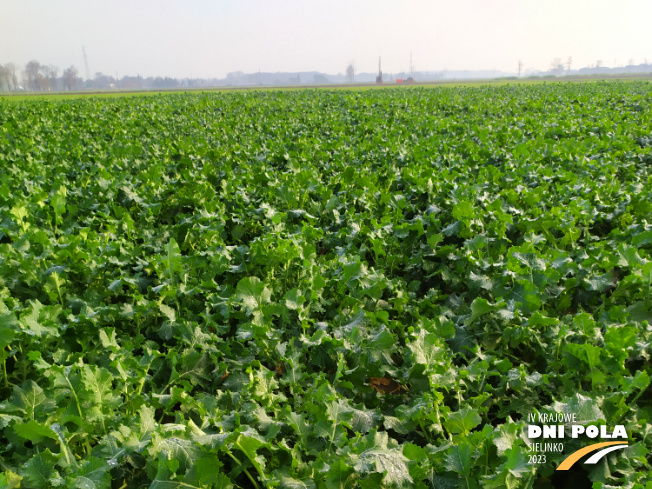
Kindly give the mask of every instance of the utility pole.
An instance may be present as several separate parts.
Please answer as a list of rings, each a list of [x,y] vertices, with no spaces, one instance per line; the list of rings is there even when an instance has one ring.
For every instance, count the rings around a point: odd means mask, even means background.
[[[383,82],[383,77],[381,67],[381,58],[379,55],[379,65],[378,74],[376,78],[376,84],[382,84]]]
[[[91,77],[90,78],[90,73],[87,56],[84,45],[83,47],[82,45],[83,59],[84,57],[85,72],[87,81],[89,81]]]

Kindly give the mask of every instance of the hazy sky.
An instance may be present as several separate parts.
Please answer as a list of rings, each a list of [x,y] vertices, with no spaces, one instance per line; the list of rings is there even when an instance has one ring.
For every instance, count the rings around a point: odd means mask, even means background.
[[[625,65],[632,59],[637,63],[652,62],[652,0],[366,0],[105,0],[0,0],[0,64],[12,61],[22,67],[31,59],[63,68],[74,64],[85,75],[82,46],[86,49],[91,77],[97,72],[124,75],[191,77],[223,77],[230,71],[320,71],[333,74],[344,72],[348,63],[355,62],[356,72],[376,72],[379,55],[385,72],[408,71],[411,52],[415,70],[496,69],[515,73],[520,58],[526,69],[548,70],[553,58],[572,59],[572,68],[585,67],[601,59],[604,66]]]

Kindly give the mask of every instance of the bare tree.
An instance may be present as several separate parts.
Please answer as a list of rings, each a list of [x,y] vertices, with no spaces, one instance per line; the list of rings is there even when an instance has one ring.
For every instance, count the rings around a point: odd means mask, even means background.
[[[76,89],[76,82],[78,74],[78,69],[74,66],[70,66],[64,70],[62,75],[63,81],[64,89],[70,91]]]
[[[7,72],[7,76],[11,83],[11,90],[16,90],[18,86],[18,79],[17,75],[18,67],[15,63],[11,62],[5,64],[4,67]]]
[[[0,64],[0,91],[4,90],[6,86],[6,90],[10,90],[9,78],[8,73],[6,69],[3,65]]]
[[[47,77],[45,73],[45,68],[47,67],[42,66],[41,69],[38,74],[37,79],[37,83],[40,91],[49,91],[50,89],[49,79]]]
[[[558,76],[563,73],[564,69],[564,67],[560,58],[554,58],[551,63],[551,68],[550,70],[553,75]]]
[[[35,91],[40,89],[39,81],[40,75],[41,66],[39,62],[35,60],[31,60],[33,61],[28,62],[26,66],[24,71],[25,83],[28,89]]]
[[[93,82],[93,88],[105,89],[114,88],[117,82],[117,80],[110,75],[106,75],[98,71],[95,75]]]
[[[46,80],[47,84],[47,90],[56,90],[58,71],[59,71],[57,67],[53,65],[49,65],[47,66],[43,66],[42,69],[43,76]]]
[[[520,78],[522,70],[524,65],[521,59],[519,59],[518,62],[518,77]]]
[[[352,62],[347,66],[346,70],[346,74],[347,80],[350,83],[354,83],[355,79],[355,68]]]
[[[9,81],[8,72],[6,68],[2,65],[0,65],[0,91],[4,89],[5,86],[7,90],[10,90],[10,85]]]

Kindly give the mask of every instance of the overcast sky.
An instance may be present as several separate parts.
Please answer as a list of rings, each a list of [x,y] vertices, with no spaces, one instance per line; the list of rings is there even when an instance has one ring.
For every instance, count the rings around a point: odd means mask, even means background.
[[[572,69],[591,65],[600,59],[605,66],[652,62],[652,0],[321,0],[66,0],[0,0],[0,63],[13,62],[22,67],[31,59],[63,68],[74,64],[85,75],[82,45],[86,50],[91,77],[95,74],[189,77],[223,77],[229,72],[320,71],[333,74],[344,72],[349,62],[354,62],[358,73],[377,71],[378,56],[382,56],[383,71],[390,73],[409,70],[411,52],[415,70],[495,69],[514,73],[521,58],[525,69],[548,70],[553,58],[572,59]]]

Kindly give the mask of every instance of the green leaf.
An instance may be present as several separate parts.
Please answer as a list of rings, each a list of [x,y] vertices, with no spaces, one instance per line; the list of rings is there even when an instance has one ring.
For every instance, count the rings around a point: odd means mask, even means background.
[[[197,460],[193,468],[194,472],[193,477],[187,477],[187,479],[191,479],[197,482],[200,486],[205,487],[209,486],[218,489],[229,489],[233,487],[228,477],[223,472],[223,468],[222,464],[216,455],[210,455]]]
[[[55,193],[50,199],[50,203],[54,211],[57,216],[61,216],[65,213],[66,207],[66,196],[59,193]]]
[[[631,377],[624,377],[621,381],[624,390],[628,395],[636,390],[643,391],[649,386],[651,381],[650,377],[646,371],[637,371],[635,375]]]
[[[446,469],[462,476],[467,477],[470,475],[473,465],[473,448],[464,442],[463,444],[455,445],[448,449],[445,458],[445,465]]]
[[[105,328],[99,331],[99,336],[101,343],[104,348],[114,348],[118,349],[120,347],[116,339],[116,332],[114,328]]]
[[[342,266],[342,282],[346,283],[350,287],[354,286],[353,282],[359,279],[364,276],[365,272],[363,265],[359,260],[355,260]]]
[[[165,248],[167,255],[167,263],[168,277],[173,278],[175,272],[179,273],[183,272],[182,261],[182,257],[179,246],[174,238],[171,238]]]
[[[507,450],[513,447],[517,441],[519,428],[514,423],[507,423],[496,428],[497,432],[493,438],[493,442],[496,447],[499,456],[503,456]]]
[[[375,447],[366,450],[360,453],[358,462],[355,467],[358,471],[368,474],[374,472],[383,474],[383,482],[392,486],[404,486],[413,482],[412,478],[409,473],[408,464],[408,460],[399,448],[388,448],[387,443],[387,435],[379,433],[374,435],[375,443]]]
[[[495,304],[491,304],[485,299],[479,297],[474,299],[470,306],[471,310],[471,315],[465,322],[466,325],[470,325],[476,320],[486,314],[490,312],[495,311],[501,308],[505,305],[504,301],[501,301]]]
[[[271,296],[272,292],[258,277],[247,277],[239,281],[237,285],[237,295],[244,305],[249,313],[259,309],[264,305],[271,302]]]
[[[14,216],[17,222],[22,225],[23,221],[23,219],[27,217],[28,213],[25,207],[21,205],[19,205],[11,208],[9,212],[12,216]]]
[[[112,281],[107,288],[112,292],[117,293],[119,293],[121,289],[122,283],[122,279],[117,279],[113,281]]]
[[[296,310],[300,308],[306,299],[300,290],[295,288],[285,293],[285,299],[286,307],[291,310]]]
[[[533,468],[528,462],[528,456],[524,453],[522,448],[518,446],[505,450],[505,455],[507,456],[507,460],[503,466],[515,477],[519,477],[532,472]]]
[[[0,474],[0,489],[17,489],[21,487],[21,482],[23,477],[9,470],[6,471]]]
[[[21,386],[15,386],[10,399],[12,410],[16,410],[24,414],[25,419],[43,419],[52,411],[56,409],[56,404],[53,398],[47,396],[42,388],[32,380],[26,382]]]
[[[148,449],[149,455],[156,458],[160,455],[170,459],[174,459],[178,464],[180,472],[183,473],[194,465],[195,461],[200,458],[202,454],[201,447],[189,440],[176,436],[162,437],[159,433],[154,433],[152,437],[152,442]]]
[[[172,308],[164,304],[159,304],[159,307],[158,305],[159,310],[163,315],[167,317],[171,324],[176,322],[176,311]]]
[[[169,458],[161,453],[158,456],[157,470],[153,480],[149,486],[149,489],[201,489],[201,486],[186,482],[176,474],[178,467],[178,461],[173,458]]]
[[[330,465],[325,480],[325,485],[327,489],[352,489],[356,486],[356,482],[358,478],[354,468],[348,465],[342,459],[337,459],[332,463]]]
[[[469,281],[474,284],[475,287],[490,291],[494,288],[494,282],[488,276],[475,274],[472,270],[469,275]]]
[[[454,205],[452,213],[454,218],[458,220],[466,220],[471,219],[475,216],[475,212],[473,204],[469,201],[463,200]]]
[[[16,328],[18,323],[13,313],[8,313],[4,314],[0,311],[0,350],[6,347],[13,342],[16,332]]]
[[[94,457],[90,457],[90,459],[86,460],[77,471],[73,480],[73,487],[77,489],[111,489],[111,483],[110,466],[104,461]]]
[[[122,402],[122,398],[113,391],[113,387],[114,377],[108,369],[101,367],[89,366],[85,365],[82,371],[82,377],[84,385],[84,399],[89,405],[93,406],[92,413],[87,409],[86,414],[95,418],[100,419],[104,417],[104,411],[110,411],[120,406]]]
[[[442,339],[435,334],[426,332],[424,329],[420,329],[417,338],[412,342],[408,346],[412,354],[415,364],[424,365],[427,372],[434,372],[437,366],[443,365],[447,365],[448,354],[444,346]]]
[[[46,437],[54,440],[58,440],[58,436],[52,429],[41,424],[33,420],[30,420],[25,423],[17,423],[13,425],[13,430],[17,435],[34,443],[41,443]]]
[[[31,336],[35,336],[40,338],[48,336],[59,336],[59,333],[57,329],[54,325],[41,322],[41,311],[45,310],[45,306],[37,300],[30,301],[31,308],[29,313],[24,313],[20,318],[20,323],[25,333]]]
[[[389,354],[396,344],[396,340],[393,336],[387,329],[385,326],[382,326],[378,332],[374,333],[370,340],[368,344],[368,348],[377,350],[385,352]]]
[[[327,402],[325,411],[329,419],[336,425],[337,425],[343,422],[348,424],[352,417],[352,410],[346,400],[342,399],[338,399],[337,401],[328,403]]]
[[[351,408],[351,415],[350,426],[355,432],[364,433],[368,433],[377,426],[380,420],[380,415],[376,412],[363,407],[362,409]]]
[[[599,403],[593,399],[578,393],[566,398],[563,401],[555,401],[552,407],[551,411],[561,413],[573,415],[574,413],[579,424],[586,424],[606,419],[599,407]]]
[[[601,349],[589,344],[567,344],[564,348],[564,353],[568,358],[563,359],[565,364],[572,368],[576,366],[572,361],[572,358],[576,358],[585,363],[589,366],[591,373],[594,373],[594,369],[600,364]]]
[[[248,430],[241,433],[235,441],[234,446],[243,452],[258,471],[260,474],[264,470],[266,463],[265,459],[261,456],[257,454],[257,450],[264,446],[271,447],[259,434],[252,430]]]
[[[0,349],[1,349],[9,345],[13,340],[18,329],[18,322],[15,316],[7,307],[0,296]]]
[[[481,418],[476,410],[475,410],[467,406],[458,411],[449,413],[446,417],[445,426],[451,433],[458,434],[462,433],[467,434],[473,429],[481,423]]]
[[[608,329],[604,336],[605,344],[606,348],[613,351],[618,352],[624,351],[635,345],[637,334],[637,329],[632,326],[623,326],[621,327],[612,327]]]
[[[437,250],[437,245],[442,242],[444,238],[442,234],[441,233],[437,233],[430,236],[427,240],[427,241],[429,245],[433,250]]]

